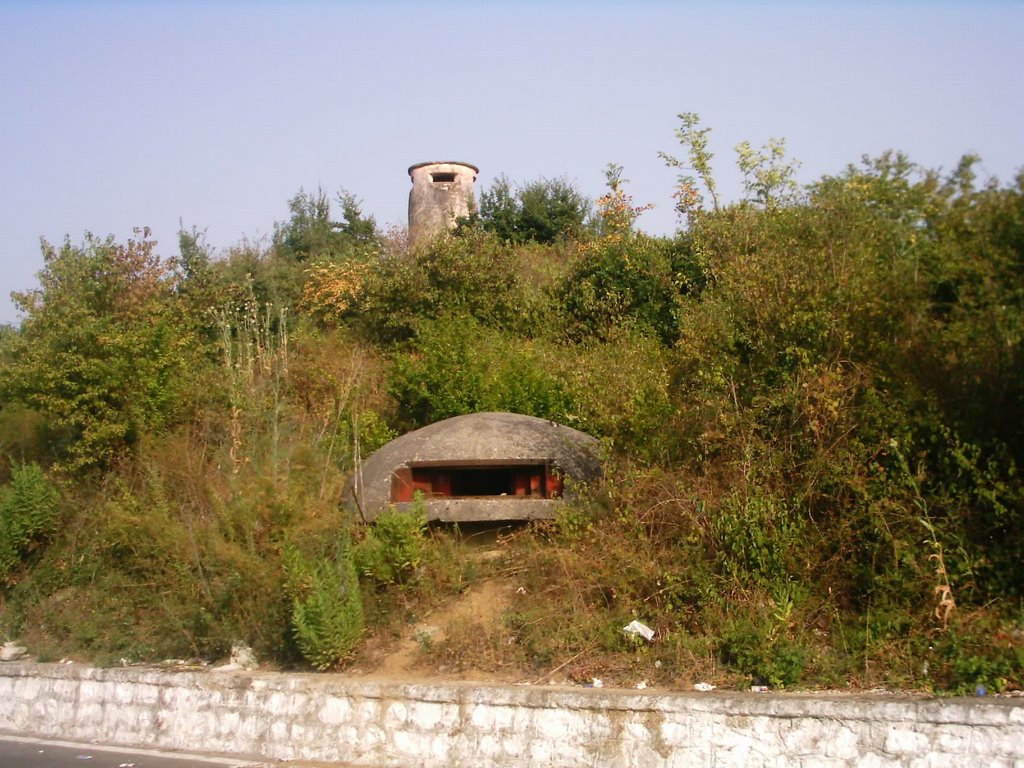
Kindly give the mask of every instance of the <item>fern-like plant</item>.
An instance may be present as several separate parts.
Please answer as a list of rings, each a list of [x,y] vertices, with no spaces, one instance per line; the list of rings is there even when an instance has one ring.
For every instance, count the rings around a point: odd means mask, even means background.
[[[363,609],[356,571],[346,537],[339,538],[333,559],[308,557],[292,544],[285,545],[284,562],[287,590],[291,599],[291,621],[294,638],[303,657],[316,669],[322,670],[339,665],[349,656],[363,629]]]
[[[59,494],[38,465],[33,463],[12,466],[10,485],[0,489],[0,580],[6,580],[30,550],[55,531],[59,510]]]

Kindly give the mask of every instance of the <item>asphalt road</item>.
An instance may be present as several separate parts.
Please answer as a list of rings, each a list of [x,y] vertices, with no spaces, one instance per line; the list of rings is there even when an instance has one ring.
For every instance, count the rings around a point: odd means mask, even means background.
[[[141,750],[129,750],[91,745],[0,736],[0,768],[209,768],[213,766],[243,768],[262,765],[237,759],[211,758],[194,755],[177,755],[172,753]]]

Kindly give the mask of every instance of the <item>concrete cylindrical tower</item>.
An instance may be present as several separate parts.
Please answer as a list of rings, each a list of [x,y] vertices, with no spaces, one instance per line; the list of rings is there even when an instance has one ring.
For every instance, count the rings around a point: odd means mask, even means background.
[[[416,164],[407,169],[413,185],[409,198],[409,243],[413,248],[454,227],[457,219],[469,215],[474,199],[474,185],[479,169],[471,164],[452,161],[437,161]]]

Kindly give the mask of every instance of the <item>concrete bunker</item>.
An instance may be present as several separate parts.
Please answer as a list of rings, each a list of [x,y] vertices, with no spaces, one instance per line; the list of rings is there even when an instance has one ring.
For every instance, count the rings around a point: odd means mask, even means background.
[[[408,224],[410,246],[415,247],[427,242],[434,237],[453,228],[459,218],[468,216],[474,204],[474,183],[480,170],[471,164],[454,161],[433,161],[413,165],[408,170],[413,186],[409,196]]]
[[[428,520],[447,522],[498,521],[544,519],[553,517],[564,499],[571,497],[577,485],[600,477],[599,442],[588,434],[544,419],[512,413],[486,412],[453,417],[427,426],[396,438],[371,455],[358,469],[349,488],[349,496],[366,522],[371,522],[391,505],[401,509],[411,504],[418,492],[423,495]]]

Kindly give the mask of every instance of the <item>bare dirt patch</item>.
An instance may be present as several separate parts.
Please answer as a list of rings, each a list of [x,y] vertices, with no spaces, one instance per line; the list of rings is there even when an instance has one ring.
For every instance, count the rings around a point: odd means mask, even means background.
[[[367,679],[393,680],[433,678],[488,680],[511,682],[518,680],[521,675],[516,669],[503,668],[499,661],[496,669],[474,669],[453,662],[446,650],[446,644],[450,637],[457,635],[462,639],[469,635],[487,638],[500,630],[505,611],[509,608],[516,584],[506,579],[489,579],[475,585],[454,600],[429,613],[417,623],[405,629],[400,637],[393,642],[384,644],[362,660],[360,667],[349,670],[350,674]]]

